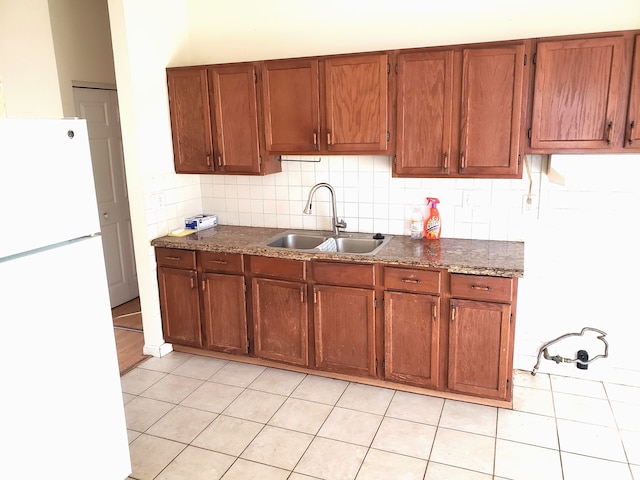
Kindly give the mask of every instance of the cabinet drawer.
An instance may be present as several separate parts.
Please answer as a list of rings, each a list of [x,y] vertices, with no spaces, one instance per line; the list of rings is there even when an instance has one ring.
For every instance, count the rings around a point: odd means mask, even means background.
[[[252,256],[250,259],[250,269],[251,273],[258,275],[305,281],[306,277],[305,261],[268,257]]]
[[[439,294],[441,289],[441,272],[437,271],[390,267],[384,267],[384,274],[385,290],[400,290],[412,292],[435,294]]]
[[[190,269],[196,269],[196,252],[191,250],[185,250],[159,247],[155,249],[156,257],[156,261],[158,265],[163,266]]]
[[[204,271],[219,272],[225,272],[242,273],[244,272],[242,255],[240,254],[217,252],[208,252],[200,251],[198,254],[198,262]]]
[[[511,303],[513,298],[513,279],[509,278],[472,275],[458,274],[451,274],[451,296],[458,298],[465,298]]]
[[[313,262],[313,278],[316,283],[369,287],[374,287],[375,283],[375,265],[364,265],[340,263],[322,262]]]

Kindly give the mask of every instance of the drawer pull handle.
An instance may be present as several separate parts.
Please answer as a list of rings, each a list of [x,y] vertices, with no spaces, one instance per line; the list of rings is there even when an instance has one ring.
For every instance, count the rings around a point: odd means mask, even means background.
[[[318,145],[318,134],[317,130],[314,129],[313,134],[313,145],[316,146]]]
[[[476,285],[472,285],[471,288],[475,290],[490,291],[491,291],[491,287],[487,286]]]
[[[402,277],[401,282],[406,283],[420,284],[420,280],[419,279],[403,278]]]
[[[165,259],[173,261],[180,261],[181,259],[180,257],[170,256],[165,256]]]
[[[209,262],[212,263],[226,265],[227,263],[228,262],[224,260],[220,260],[210,259]]]
[[[305,287],[300,287],[300,303],[305,303],[304,288]]]
[[[451,306],[451,311],[450,322],[453,323],[455,322],[456,310],[456,306],[454,305]]]

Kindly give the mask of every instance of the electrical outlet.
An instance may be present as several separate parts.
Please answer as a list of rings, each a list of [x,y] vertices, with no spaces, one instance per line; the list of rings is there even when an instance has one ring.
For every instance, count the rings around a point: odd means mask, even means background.
[[[477,202],[473,191],[463,191],[462,200],[462,206],[465,208],[477,206],[476,204]]]

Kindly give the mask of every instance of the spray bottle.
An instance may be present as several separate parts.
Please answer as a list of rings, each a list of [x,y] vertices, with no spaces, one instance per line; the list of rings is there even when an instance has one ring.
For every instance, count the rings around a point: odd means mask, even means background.
[[[424,223],[424,232],[426,240],[432,240],[440,238],[441,228],[441,218],[437,206],[439,202],[438,198],[427,197],[427,207],[429,211],[427,219]]]

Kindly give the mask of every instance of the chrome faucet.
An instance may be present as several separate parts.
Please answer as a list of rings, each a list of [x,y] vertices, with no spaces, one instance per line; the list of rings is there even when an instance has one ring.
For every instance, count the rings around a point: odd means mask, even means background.
[[[326,187],[330,191],[332,203],[332,212],[333,214],[332,223],[335,236],[340,234],[340,229],[346,229],[347,225],[345,221],[341,219],[338,219],[336,205],[336,197],[334,188],[330,184],[322,182],[315,185],[311,188],[306,205],[303,211],[306,215],[311,213],[312,205],[312,200],[313,196],[317,190],[321,187]]]

